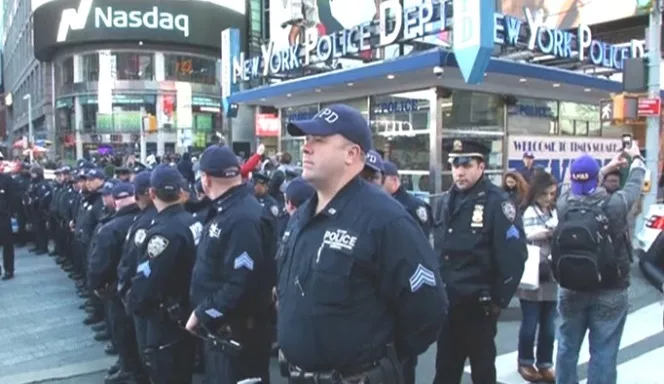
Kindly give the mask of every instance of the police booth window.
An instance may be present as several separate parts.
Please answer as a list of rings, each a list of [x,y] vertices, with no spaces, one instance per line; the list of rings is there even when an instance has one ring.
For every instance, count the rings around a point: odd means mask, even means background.
[[[281,110],[281,148],[282,152],[287,152],[291,154],[293,163],[301,163],[302,157],[302,146],[304,139],[300,137],[293,137],[288,134],[287,129],[288,122],[292,122],[311,119],[315,116],[319,109],[319,104],[309,104],[305,105],[283,108]]]
[[[601,132],[600,114],[599,105],[577,103],[571,102],[560,102],[559,118],[560,130],[560,135],[583,136],[601,136]]]
[[[505,97],[500,95],[458,90],[439,90],[439,96],[438,101],[442,110],[443,143],[438,144],[443,146],[442,159],[442,190],[448,190],[453,184],[452,174],[447,151],[455,139],[478,141],[490,149],[485,173],[488,178],[497,185],[501,185],[504,166],[503,154],[505,130],[504,117]]]
[[[551,100],[532,98],[527,98],[507,96],[505,99],[505,106],[507,110],[507,125],[509,134],[536,135],[554,135],[558,133],[558,102]]]
[[[430,140],[429,101],[432,90],[410,92],[375,96],[371,98],[371,114],[369,119],[375,147],[379,152],[383,153],[385,158],[395,163],[399,169],[403,187],[409,191],[427,194],[430,190],[429,175],[429,161],[430,157],[429,144]]]

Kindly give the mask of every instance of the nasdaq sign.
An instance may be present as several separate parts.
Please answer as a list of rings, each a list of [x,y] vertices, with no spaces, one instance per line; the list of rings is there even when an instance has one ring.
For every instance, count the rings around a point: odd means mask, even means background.
[[[489,64],[494,43],[494,26],[495,2],[484,0],[453,0],[453,50],[462,75],[467,84],[480,84],[483,80],[484,74]]]

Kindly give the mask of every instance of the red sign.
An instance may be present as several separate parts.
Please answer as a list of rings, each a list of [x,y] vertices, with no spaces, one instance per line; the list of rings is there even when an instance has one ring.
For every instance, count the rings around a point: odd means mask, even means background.
[[[256,114],[255,132],[256,136],[261,137],[278,137],[281,129],[281,123],[279,117],[275,115],[271,114]]]
[[[650,98],[638,98],[638,108],[637,112],[639,117],[655,117],[661,115],[661,102],[660,98],[648,99]]]

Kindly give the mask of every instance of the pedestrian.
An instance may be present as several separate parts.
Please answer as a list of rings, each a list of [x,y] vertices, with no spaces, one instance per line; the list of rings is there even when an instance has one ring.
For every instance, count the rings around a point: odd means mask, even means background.
[[[316,189],[316,194],[299,207],[289,222],[277,253],[278,341],[282,354],[282,372],[292,384],[302,377],[327,378],[327,383],[339,378],[375,383],[403,383],[401,359],[421,354],[435,341],[446,315],[447,299],[430,244],[418,225],[399,203],[381,190],[359,177],[365,165],[366,155],[372,148],[372,135],[367,122],[360,112],[348,106],[337,104],[323,109],[310,120],[291,122],[287,128],[290,135],[306,137],[303,143],[303,178]]]
[[[454,184],[436,203],[434,209],[434,249],[441,262],[440,267],[450,302],[449,317],[440,334],[437,346],[435,384],[458,384],[461,380],[466,359],[470,360],[471,376],[474,383],[496,384],[496,370],[495,365],[497,324],[502,308],[507,307],[519,284],[527,257],[526,241],[521,218],[514,203],[504,191],[484,175],[490,150],[477,141],[454,139],[444,145],[451,164]]]
[[[557,182],[550,173],[542,172],[534,175],[522,206],[524,229],[528,243],[539,248],[540,253],[539,284],[537,289],[529,290],[521,288],[517,290],[516,295],[520,300],[520,306],[522,313],[518,343],[518,372],[526,381],[535,382],[555,383],[555,373],[553,369],[553,351],[555,335],[555,322],[557,295],[557,284],[553,278],[549,261],[551,236],[557,224],[557,217],[555,209]],[[535,339],[537,352],[535,356]]]
[[[0,244],[3,249],[3,266],[5,273],[2,277],[2,281],[14,278],[15,267],[14,263],[15,255],[14,242],[11,219],[14,209],[12,204],[14,200],[16,186],[14,181],[10,175],[5,173],[0,173]],[[0,152],[0,160],[4,160],[4,155]]]

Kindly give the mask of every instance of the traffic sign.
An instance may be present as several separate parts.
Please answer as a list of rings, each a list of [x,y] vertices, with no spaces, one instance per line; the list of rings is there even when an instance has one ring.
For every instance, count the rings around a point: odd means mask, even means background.
[[[637,113],[639,117],[655,117],[661,114],[661,98],[638,98],[638,106]]]

